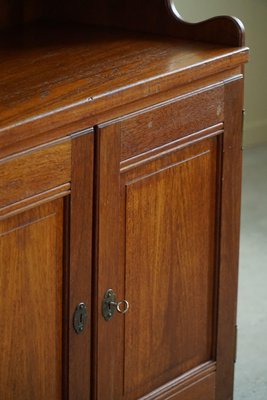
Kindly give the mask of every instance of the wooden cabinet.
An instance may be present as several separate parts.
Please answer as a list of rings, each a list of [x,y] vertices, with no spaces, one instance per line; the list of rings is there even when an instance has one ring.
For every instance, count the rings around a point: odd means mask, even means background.
[[[113,7],[104,1],[78,2],[75,9],[68,2],[40,2],[31,7],[24,3],[24,18],[18,5],[3,2],[4,16],[0,22],[5,34],[0,43],[3,50],[1,65],[0,140],[0,315],[0,398],[7,400],[228,400],[232,399],[236,333],[236,309],[240,200],[243,91],[243,66],[247,59],[248,48],[244,47],[242,26],[237,20],[223,17],[197,24],[187,24],[175,14],[171,1],[137,1],[135,18],[129,14],[129,6],[120,1]],[[40,18],[41,14],[57,22],[33,22],[18,28],[16,23]]]

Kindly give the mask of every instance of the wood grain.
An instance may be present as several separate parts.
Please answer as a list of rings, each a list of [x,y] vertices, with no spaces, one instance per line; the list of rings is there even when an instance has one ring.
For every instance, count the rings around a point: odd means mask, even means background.
[[[8,400],[19,400],[32,399],[45,400],[49,399],[60,400],[62,393],[61,381],[62,373],[62,289],[63,260],[62,256],[63,238],[63,200],[59,199],[0,222],[0,256],[1,260],[0,283],[1,298],[0,307],[1,316],[0,321],[0,332],[1,336],[0,347],[1,356],[0,371],[0,398]]]
[[[68,389],[66,391],[69,400],[88,400],[90,396],[90,384],[91,334],[92,330],[91,311],[91,305],[92,295],[91,290],[92,268],[92,223],[93,201],[94,146],[94,137],[92,129],[75,135],[72,139],[71,187],[70,220],[70,243],[69,290],[68,328],[69,332],[68,352],[69,354]],[[86,303],[87,309],[87,320],[84,331],[79,335],[74,331],[73,324],[73,316],[77,305],[82,302]]]
[[[238,66],[233,68],[191,83],[181,86],[170,80],[169,84],[169,88],[147,96],[144,90],[138,98],[138,91],[136,91],[131,102],[129,97],[125,98],[125,104],[115,105],[113,101],[108,109],[103,101],[101,106],[90,110],[84,118],[76,120],[70,123],[64,124],[64,120],[60,120],[60,125],[55,129],[49,124],[45,125],[45,119],[42,120],[32,121],[25,125],[17,126],[12,129],[12,134],[6,136],[5,141],[0,137],[1,144],[0,149],[0,159],[27,149],[73,134],[73,132],[80,131],[96,125],[101,124],[105,121],[110,121],[128,114],[138,112],[143,109],[155,106],[160,103],[177,98],[181,97],[189,93],[204,89],[209,87],[214,88],[221,84],[225,84],[233,79],[233,77],[243,76],[242,67]],[[29,131],[26,127],[30,127]]]
[[[213,45],[159,36],[110,31],[101,31],[76,26],[41,26],[31,27],[20,32],[16,32],[7,39],[0,41],[2,56],[0,67],[1,80],[0,127],[0,149],[5,148],[17,141],[40,135],[44,132],[58,129],[106,111],[158,93],[209,76],[238,66],[247,60],[247,49]],[[83,128],[79,125],[78,130]]]
[[[208,363],[196,368],[185,374],[177,378],[165,385],[158,388],[154,391],[140,398],[140,400],[170,400],[168,399],[182,400],[186,399],[190,400],[194,399],[198,400],[215,399],[215,381],[216,363],[212,362],[208,362]]]
[[[218,330],[217,361],[216,390],[216,400],[223,400],[232,398],[234,374],[235,351],[236,347],[236,318],[238,275],[239,248],[240,228],[240,210],[242,167],[242,120],[243,98],[243,80],[241,79],[228,84],[225,88],[225,128],[223,148],[224,156],[223,160],[222,181],[222,193],[220,247],[220,270],[219,293]]]
[[[0,0],[1,57],[0,108],[0,289],[3,296],[0,303],[0,354],[0,398],[7,400],[78,400],[230,400],[232,396],[234,362],[241,167],[241,112],[243,104],[243,66],[248,58],[248,50],[244,45],[244,29],[239,20],[231,17],[218,17],[196,24],[186,23],[174,8],[174,0],[136,0],[134,7],[125,0],[73,0]],[[108,288],[114,289],[119,300],[126,298],[130,303],[129,312],[106,322],[101,315],[102,298]],[[78,336],[73,329],[73,313],[80,302],[86,302],[88,314],[85,330]],[[37,20],[41,17],[48,17],[45,23]]]
[[[70,140],[61,140],[61,141],[34,148],[7,158],[0,160],[0,174],[1,178],[0,185],[0,207],[4,207],[13,203],[43,192],[70,181],[71,175],[70,169],[71,151],[71,147]]]
[[[166,400],[171,398],[173,400],[215,400],[215,373],[213,373],[213,374],[207,377],[200,381],[197,381],[190,385],[179,393],[170,397],[169,396],[164,398],[164,397],[159,398],[159,400],[167,399]],[[155,399],[157,399],[158,400],[156,396]]]
[[[99,198],[98,269],[97,273],[98,301],[97,337],[96,398],[133,400],[208,361],[213,359],[215,338],[214,325],[216,309],[214,303],[216,282],[215,244],[216,198],[217,183],[216,164],[217,152],[216,137],[183,149],[168,153],[123,174],[118,183],[120,153],[107,153],[110,147],[117,149],[121,139],[119,125],[103,125],[100,129],[100,153]],[[126,298],[130,304],[130,310],[125,316],[115,315],[113,320],[108,323],[101,316],[101,302],[105,292],[111,286],[118,294],[119,298]],[[105,376],[109,373],[110,385],[104,385]],[[190,251],[193,242],[194,252]],[[120,342],[114,339],[120,337]],[[105,341],[108,334],[110,339]],[[120,365],[119,369],[114,365]]]
[[[208,87],[181,97],[177,99],[172,99],[164,103],[160,103],[155,106],[131,115],[127,115],[120,120],[116,120],[121,137],[121,160],[125,160],[183,137],[183,138],[197,131],[216,124],[223,121],[224,113],[224,90],[221,84],[214,88]]]
[[[27,198],[17,202],[11,204],[0,209],[0,220],[17,214],[21,212],[25,211],[38,205],[38,206],[46,202],[51,201],[58,198],[68,196],[70,193],[70,182],[62,185],[48,190],[33,196]]]
[[[137,172],[132,171],[127,178],[126,201],[126,261],[126,281],[125,296],[132,306],[125,322],[125,376],[124,381],[126,393],[134,391],[139,387],[148,391],[189,370],[207,361],[212,359],[213,324],[214,308],[213,304],[215,275],[214,254],[215,183],[216,171],[214,164],[216,153],[203,143],[187,151],[182,149],[184,160],[176,159],[174,154],[159,158],[160,162],[155,162],[145,166],[143,171],[138,171],[139,178],[130,181]],[[216,138],[210,142],[216,147]]]
[[[192,134],[188,135],[158,147],[152,149],[134,157],[124,160],[120,164],[121,168],[121,172],[123,173],[140,165],[145,164],[155,159],[161,155],[166,155],[171,152],[175,150],[181,149],[185,147],[189,144],[191,145],[200,141],[204,138],[208,138],[224,134],[223,133],[223,122],[220,123],[205,129],[197,131]]]
[[[96,221],[95,254],[94,276],[95,292],[94,290],[95,304],[94,333],[93,394],[93,399],[101,399],[110,400],[116,398],[122,386],[122,374],[119,372],[123,361],[122,333],[123,327],[123,319],[116,315],[116,322],[109,324],[103,319],[101,311],[102,301],[104,295],[107,289],[111,288],[115,291],[119,299],[123,299],[124,294],[123,289],[123,281],[124,277],[122,272],[118,267],[119,256],[118,251],[120,240],[120,216],[120,178],[119,174],[120,158],[120,137],[116,133],[116,128],[113,124],[110,129],[103,135],[101,130],[97,130],[98,145],[97,152],[97,177],[95,199],[97,203],[98,216]],[[115,357],[110,358],[110,348]],[[105,385],[107,375],[109,383]],[[111,371],[116,372],[111,374]]]

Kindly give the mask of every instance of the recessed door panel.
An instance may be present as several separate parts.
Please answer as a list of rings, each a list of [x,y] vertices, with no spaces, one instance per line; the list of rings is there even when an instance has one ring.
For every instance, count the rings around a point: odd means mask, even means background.
[[[215,207],[216,167],[214,170],[214,152],[208,151],[186,160],[176,163],[126,184],[126,224],[125,295],[132,307],[125,319],[125,393],[131,392],[144,385],[148,390],[195,367],[212,359],[214,311],[213,307],[215,268],[214,241],[215,227]]]
[[[19,400],[32,399],[45,400],[49,399],[57,400],[61,399],[62,393],[62,287],[63,265],[63,200],[61,199],[46,204],[0,222],[0,253],[1,257],[0,284],[1,301],[0,306],[0,330],[1,334],[0,349],[1,358],[0,369],[0,397],[6,400]]]

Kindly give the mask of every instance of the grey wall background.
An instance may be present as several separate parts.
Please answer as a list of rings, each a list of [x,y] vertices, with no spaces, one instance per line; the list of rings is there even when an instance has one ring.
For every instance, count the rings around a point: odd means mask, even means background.
[[[244,135],[244,142],[245,146],[256,145],[262,143],[267,143],[267,45],[267,0],[262,0],[175,0],[175,4],[178,11],[186,21],[194,22],[209,18],[218,15],[232,15],[238,17],[244,23],[246,31],[246,44],[251,48],[250,57],[250,61],[246,68],[245,102],[246,113]]]

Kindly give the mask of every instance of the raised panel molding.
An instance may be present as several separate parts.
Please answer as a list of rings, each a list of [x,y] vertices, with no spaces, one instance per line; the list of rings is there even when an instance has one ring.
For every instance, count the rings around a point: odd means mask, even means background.
[[[71,143],[69,139],[62,139],[44,145],[35,147],[23,152],[15,154],[0,160],[0,173],[1,177],[0,186],[0,209],[8,206],[25,199],[70,182],[71,176]]]

